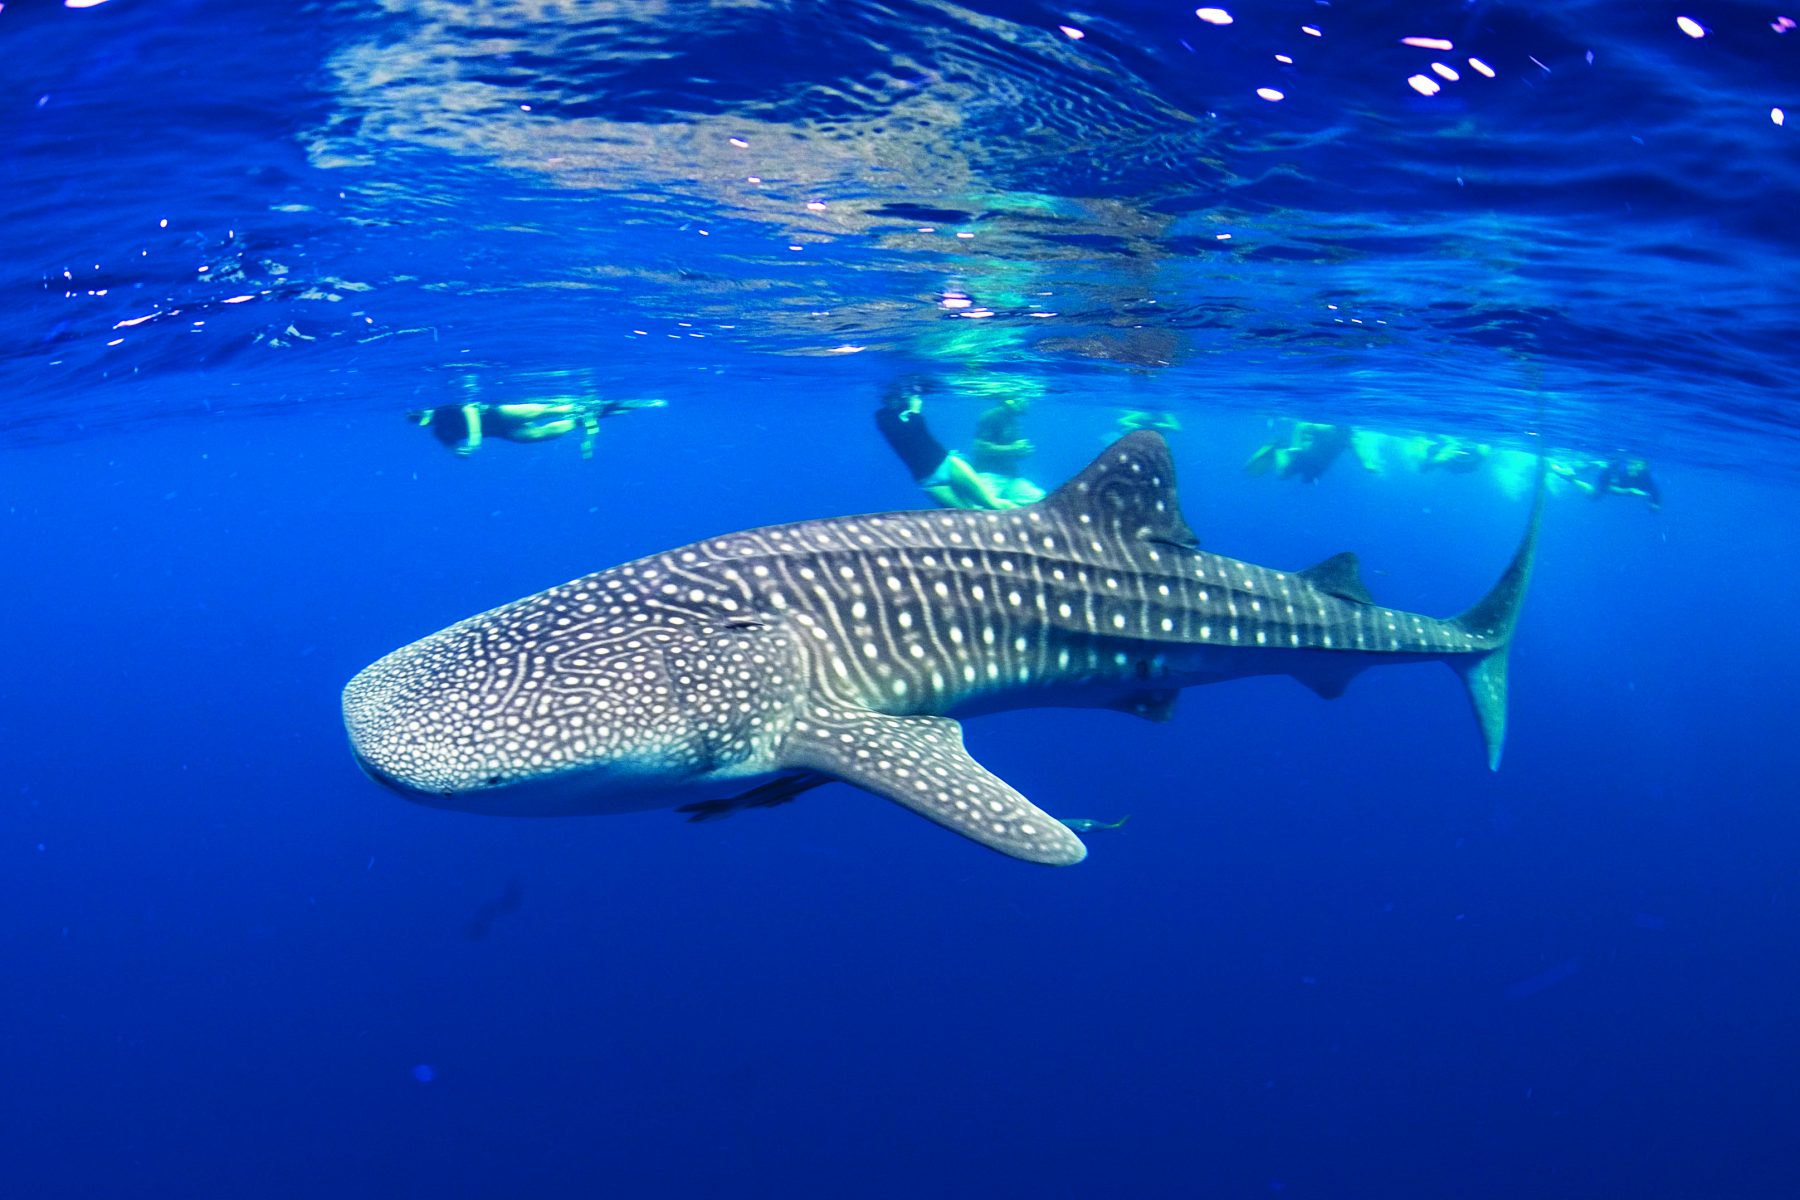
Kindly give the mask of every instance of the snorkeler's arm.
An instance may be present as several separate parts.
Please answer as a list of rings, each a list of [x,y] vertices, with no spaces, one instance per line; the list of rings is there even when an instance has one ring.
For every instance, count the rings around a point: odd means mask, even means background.
[[[481,405],[477,403],[465,403],[462,407],[467,433],[463,446],[463,453],[473,452],[481,443],[483,438]]]
[[[1596,494],[1597,490],[1594,483],[1582,477],[1581,472],[1591,464],[1565,460],[1552,460],[1551,471],[1565,480],[1578,491],[1591,496]]]
[[[596,442],[600,417],[591,409],[583,412],[581,419],[584,435],[581,445],[581,452],[584,459],[592,458]]]
[[[983,414],[978,421],[974,439],[975,446],[985,456],[1012,458],[1029,455],[1035,448],[1032,442],[1018,431],[1018,420],[1016,414],[1000,405]]]
[[[1023,437],[1007,442],[996,442],[977,437],[974,443],[976,450],[986,459],[1017,459],[1027,457],[1035,451],[1035,447],[1031,440]]]

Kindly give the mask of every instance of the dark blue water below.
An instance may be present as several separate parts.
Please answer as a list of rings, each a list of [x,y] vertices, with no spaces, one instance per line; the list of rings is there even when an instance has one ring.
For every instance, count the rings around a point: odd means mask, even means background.
[[[971,722],[970,745],[992,769],[1059,814],[1132,819],[1065,872],[1013,864],[842,786],[705,827],[662,813],[568,821],[509,821],[414,809],[372,786],[350,763],[336,719],[336,689],[364,661],[449,619],[597,566],[739,522],[910,501],[904,478],[873,449],[752,475],[707,468],[748,453],[719,427],[693,465],[674,471],[693,425],[621,428],[605,465],[513,446],[459,462],[399,423],[271,418],[9,454],[5,522],[10,648],[0,706],[11,776],[0,830],[7,1189],[17,1195],[1093,1195],[1784,1194],[1789,1160],[1794,822],[1784,754],[1793,496],[1717,474],[1671,475],[1666,517],[1617,501],[1555,504],[1513,671],[1514,719],[1506,767],[1490,776],[1454,678],[1434,666],[1374,673],[1330,704],[1283,680],[1196,690],[1169,727],[1094,712],[1027,712]],[[1284,566],[1356,545],[1382,600],[1451,612],[1486,586],[1524,515],[1473,482],[1392,485],[1333,475],[1312,490],[1241,479],[1228,456],[1187,445],[1188,507],[1210,546]],[[1754,510],[1773,532],[1754,561],[1722,533]],[[814,434],[851,442],[861,423],[819,419]]]

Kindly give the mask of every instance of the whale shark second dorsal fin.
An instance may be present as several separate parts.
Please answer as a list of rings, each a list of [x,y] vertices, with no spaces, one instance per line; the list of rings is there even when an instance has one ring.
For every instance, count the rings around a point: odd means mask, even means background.
[[[1332,556],[1296,574],[1320,591],[1338,598],[1371,605],[1373,599],[1361,577],[1359,559],[1355,553],[1346,551]]]
[[[1077,520],[1085,515],[1105,528],[1142,540],[1197,550],[1200,543],[1180,512],[1172,456],[1161,434],[1146,429],[1125,435],[1100,454],[1086,468],[1040,503],[1045,510]]]

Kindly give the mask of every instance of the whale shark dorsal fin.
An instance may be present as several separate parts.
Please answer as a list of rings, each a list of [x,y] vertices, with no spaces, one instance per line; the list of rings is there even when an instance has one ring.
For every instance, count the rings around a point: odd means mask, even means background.
[[[1136,538],[1191,549],[1199,548],[1199,541],[1180,512],[1173,463],[1166,441],[1158,432],[1143,430],[1125,435],[1100,454],[1085,469],[1039,503],[1044,510],[1078,519],[1083,516]]]
[[[1087,849],[1076,835],[975,761],[963,746],[961,726],[953,719],[931,716],[894,716],[863,709],[815,707],[796,720],[781,752],[782,766],[832,776],[895,802],[951,830],[1009,856],[1046,865],[1071,865],[1084,859]]]
[[[1361,577],[1359,560],[1355,552],[1342,552],[1296,574],[1322,592],[1343,599],[1372,605],[1373,599]]]

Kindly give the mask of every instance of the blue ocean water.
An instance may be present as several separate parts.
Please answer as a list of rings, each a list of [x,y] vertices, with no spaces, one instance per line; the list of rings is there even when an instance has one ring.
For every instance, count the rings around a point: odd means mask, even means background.
[[[1800,33],[1777,5],[1598,3],[1229,4],[1228,25],[1177,4],[640,2],[6,3],[0,6],[0,614],[9,633],[0,708],[0,1193],[9,1196],[1734,1196],[1793,1196],[1800,837],[1790,762],[1800,501],[1795,490]],[[1648,459],[1663,501],[1555,491],[1513,661],[1507,761],[1491,774],[1455,677],[1435,665],[1371,672],[1329,704],[1285,678],[1192,689],[1167,725],[1094,710],[1025,710],[968,722],[974,755],[1052,813],[1127,822],[1063,871],[1010,862],[848,786],[697,826],[667,811],[558,821],[482,817],[411,806],[364,778],[345,747],[338,691],[368,661],[465,615],[615,563],[730,529],[923,502],[869,421],[884,387],[927,375],[933,427],[962,444],[997,395],[1030,394],[1031,475],[1048,486],[1080,469],[1133,409],[1170,413],[1185,510],[1207,549],[1289,569],[1353,548],[1382,603],[1449,615],[1492,584],[1527,520],[1520,462]],[[456,456],[403,417],[417,407],[597,394],[668,402],[604,421],[591,461],[571,437]],[[1293,418],[1385,434],[1375,472],[1346,457],[1312,485],[1242,469]],[[1494,446],[1480,471],[1415,471],[1421,436]]]

